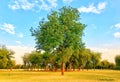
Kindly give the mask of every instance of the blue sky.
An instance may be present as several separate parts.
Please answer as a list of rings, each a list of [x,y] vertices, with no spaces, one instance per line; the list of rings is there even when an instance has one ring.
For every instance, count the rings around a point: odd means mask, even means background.
[[[120,8],[119,9],[120,0],[0,0],[0,44],[4,44],[5,45],[9,48],[14,50],[16,52],[15,55],[15,56],[17,63],[21,63],[21,56],[25,53],[29,52],[33,50],[35,45],[34,37],[32,37],[30,31],[28,30],[32,27],[37,27],[39,22],[42,18],[46,18],[47,14],[49,14],[51,10],[57,10],[64,6],[71,6],[77,8],[81,14],[81,22],[87,25],[87,26],[84,32],[85,32],[85,37],[84,35],[83,40],[86,44],[86,47],[92,49],[92,50],[101,52],[103,55],[102,54],[102,59],[106,59],[110,61],[110,62],[114,62],[114,58],[116,54],[120,54]]]

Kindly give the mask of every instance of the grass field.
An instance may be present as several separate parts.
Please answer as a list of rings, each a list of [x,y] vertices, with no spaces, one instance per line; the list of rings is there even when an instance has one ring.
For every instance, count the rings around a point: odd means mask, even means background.
[[[99,70],[93,71],[94,70],[85,71],[87,70],[76,72],[65,72],[65,75],[63,76],[62,77],[60,72],[36,72],[20,71],[6,71],[2,70],[1,72],[0,70],[0,82],[120,82],[120,71],[110,70]]]

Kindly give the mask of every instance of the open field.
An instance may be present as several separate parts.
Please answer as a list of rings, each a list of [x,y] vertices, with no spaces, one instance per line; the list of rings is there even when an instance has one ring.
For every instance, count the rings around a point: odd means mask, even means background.
[[[76,72],[65,72],[65,75],[63,76],[62,77],[60,72],[41,72],[21,71],[20,70],[18,71],[19,70],[13,71],[9,71],[1,70],[0,73],[0,82],[120,82],[120,71],[110,70],[100,70],[92,71],[94,70],[85,71],[87,70]]]

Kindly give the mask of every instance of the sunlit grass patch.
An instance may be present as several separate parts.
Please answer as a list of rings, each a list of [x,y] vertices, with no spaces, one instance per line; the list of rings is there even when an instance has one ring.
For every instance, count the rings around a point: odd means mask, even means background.
[[[63,76],[62,77],[60,72],[43,72],[27,71],[0,71],[0,82],[120,82],[120,71],[110,70],[95,70],[97,71],[91,70],[88,71],[86,70],[82,71],[74,72],[65,72],[65,75]]]

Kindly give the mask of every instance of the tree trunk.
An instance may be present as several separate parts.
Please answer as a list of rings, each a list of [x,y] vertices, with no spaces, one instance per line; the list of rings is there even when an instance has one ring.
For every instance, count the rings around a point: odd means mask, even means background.
[[[72,63],[70,61],[70,71],[72,71]]]
[[[10,71],[12,71],[12,67],[11,66]]]
[[[45,71],[48,71],[48,64],[46,64],[45,69]]]
[[[93,68],[95,72],[95,63],[93,63]]]
[[[62,62],[61,71],[61,75],[64,75],[64,62]]]
[[[95,70],[95,65],[94,67],[94,72]]]
[[[79,66],[78,70],[79,68],[79,72],[81,70],[81,66]]]

